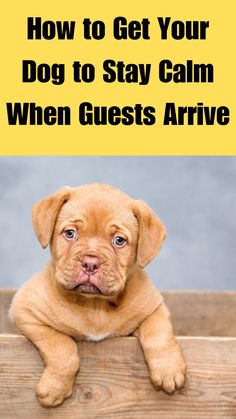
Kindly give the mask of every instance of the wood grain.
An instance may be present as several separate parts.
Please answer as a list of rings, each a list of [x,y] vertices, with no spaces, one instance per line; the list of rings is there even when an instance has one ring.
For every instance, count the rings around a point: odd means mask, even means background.
[[[236,310],[236,292],[231,291],[219,292],[193,291],[163,291],[162,293],[172,316],[172,321],[176,335],[193,336],[236,336],[236,322],[234,322]],[[15,327],[10,323],[7,314],[11,301],[16,290],[10,289],[2,289],[0,292],[0,333],[16,333]]]
[[[11,322],[8,316],[8,311],[13,297],[16,291],[15,289],[0,289],[0,333],[15,333],[17,332],[15,327]]]
[[[235,320],[236,310],[236,291],[219,291],[215,292],[199,291],[168,291],[162,293],[172,316],[172,323],[174,327],[174,330],[177,335],[192,336],[226,336],[236,337],[236,324]]]
[[[0,339],[0,418],[5,419],[25,418],[24,419],[54,418],[58,419],[103,418],[119,419],[124,418],[131,419],[135,418],[186,419],[205,419],[212,418],[217,419],[236,418],[236,338],[179,338],[179,342],[183,350],[187,363],[187,381],[184,388],[171,396],[154,390],[149,381],[148,373],[138,341],[133,337],[112,339],[97,343],[87,342],[78,343],[81,360],[81,369],[77,377],[73,395],[63,405],[53,409],[42,408],[35,399],[34,392],[35,385],[39,379],[43,367],[39,354],[32,344],[24,336],[10,335],[2,335]]]

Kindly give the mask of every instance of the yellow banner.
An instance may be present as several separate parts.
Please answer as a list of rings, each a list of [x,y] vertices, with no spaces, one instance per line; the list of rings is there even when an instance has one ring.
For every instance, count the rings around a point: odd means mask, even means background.
[[[5,1],[1,14],[1,52],[0,155],[236,155],[235,114],[236,107],[235,66],[235,2],[231,0],[226,3],[202,0],[196,2],[171,0],[167,2],[148,1],[144,2],[121,0],[117,2],[103,1],[80,2],[76,1],[59,2],[42,0],[38,2],[24,1],[13,3]]]

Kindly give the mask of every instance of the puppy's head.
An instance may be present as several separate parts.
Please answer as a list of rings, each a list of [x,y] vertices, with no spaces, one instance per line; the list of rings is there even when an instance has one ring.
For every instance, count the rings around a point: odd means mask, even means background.
[[[124,288],[129,271],[133,268],[136,263],[142,268],[148,264],[158,252],[166,235],[165,229],[163,225],[153,212],[143,201],[133,200],[120,191],[108,185],[93,184],[74,188],[66,187],[36,204],[33,208],[33,224],[36,235],[43,248],[50,244],[52,256],[56,272],[56,280],[67,290],[81,293],[92,296],[109,297],[120,293]]]

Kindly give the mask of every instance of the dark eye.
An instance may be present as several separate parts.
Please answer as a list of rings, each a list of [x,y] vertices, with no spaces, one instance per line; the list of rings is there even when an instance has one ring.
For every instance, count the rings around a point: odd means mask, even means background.
[[[70,240],[75,238],[76,236],[76,231],[72,229],[69,229],[64,231],[64,235],[67,239],[71,239]]]
[[[120,236],[116,236],[113,240],[113,244],[118,247],[122,247],[126,244],[126,240],[122,237]]]

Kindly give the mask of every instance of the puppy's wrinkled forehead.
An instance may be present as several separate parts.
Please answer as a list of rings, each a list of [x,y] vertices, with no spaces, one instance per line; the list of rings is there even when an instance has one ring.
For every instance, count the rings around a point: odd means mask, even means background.
[[[110,227],[115,227],[118,229],[136,229],[138,224],[131,207],[131,200],[129,197],[117,190],[110,188],[109,191],[105,190],[99,190],[87,191],[82,188],[76,191],[75,191],[69,200],[64,204],[59,213],[57,223],[80,223],[83,229],[89,229],[89,233],[95,235],[103,233],[105,228]]]

